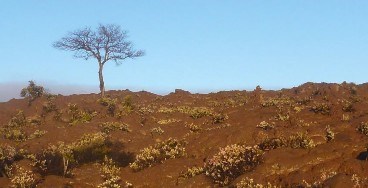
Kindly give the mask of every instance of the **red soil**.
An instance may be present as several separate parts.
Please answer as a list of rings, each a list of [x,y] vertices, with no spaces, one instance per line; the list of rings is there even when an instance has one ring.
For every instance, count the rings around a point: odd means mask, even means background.
[[[111,157],[118,163],[123,186],[125,181],[132,183],[136,187],[212,187],[217,185],[204,173],[188,179],[178,179],[179,174],[189,167],[198,166],[203,166],[206,161],[219,151],[219,147],[240,143],[251,146],[261,143],[266,137],[273,138],[294,135],[301,132],[308,134],[317,146],[308,149],[284,147],[265,151],[263,162],[250,172],[246,172],[235,179],[230,185],[235,185],[246,177],[252,178],[256,182],[262,184],[270,183],[282,187],[306,187],[308,183],[320,182],[323,187],[352,187],[357,184],[363,187],[368,187],[368,161],[365,160],[368,137],[356,130],[360,123],[368,121],[368,84],[357,85],[353,84],[325,84],[307,83],[298,87],[276,91],[265,91],[260,89],[253,91],[230,91],[206,94],[193,94],[180,90],[165,96],[156,95],[148,92],[108,91],[107,95],[112,98],[117,98],[119,106],[125,97],[130,94],[135,109],[129,114],[123,115],[120,119],[107,115],[107,108],[98,103],[99,95],[95,94],[64,96],[56,96],[55,103],[57,108],[63,112],[63,118],[68,118],[67,111],[69,103],[77,104],[79,108],[89,111],[95,111],[99,114],[88,123],[81,123],[71,126],[66,122],[55,121],[52,117],[54,112],[47,114],[40,125],[26,127],[25,131],[44,130],[48,132],[41,137],[22,142],[18,142],[0,137],[0,143],[11,145],[18,149],[22,148],[33,154],[40,153],[51,144],[56,144],[60,141],[70,143],[76,140],[86,133],[95,133],[100,131],[99,125],[104,122],[122,122],[128,124],[132,132],[114,131],[109,136],[111,143]],[[73,176],[68,178],[55,174],[50,173],[42,176],[31,166],[29,159],[18,159],[14,164],[33,170],[39,180],[38,187],[95,187],[102,182],[99,160],[81,164],[72,169]],[[180,158],[168,160],[135,173],[129,165],[140,150],[170,137],[186,141],[186,155]],[[4,103],[0,103],[0,127],[6,125],[12,117],[20,110],[24,111],[25,117],[33,117],[42,115],[42,105],[48,100],[44,97],[35,100],[29,107],[27,99],[14,99]],[[158,112],[161,107],[173,108],[178,106],[205,107],[211,109],[216,113],[225,114],[229,117],[223,122],[214,124],[211,115],[195,119],[186,114],[178,112],[168,113]],[[326,103],[330,108],[330,114],[316,113],[310,110],[316,105]],[[262,103],[272,98],[276,99],[283,99],[287,102],[268,107],[262,107]],[[265,130],[255,127],[263,121],[275,123],[275,129]],[[327,143],[325,129],[328,124],[336,137],[331,141]],[[192,123],[201,126],[202,130],[197,133],[191,133],[187,125]],[[10,178],[6,177],[0,177],[0,187],[7,187],[11,185]],[[162,135],[155,134],[151,135],[150,130],[155,127],[161,127],[164,131]],[[179,121],[160,126],[159,120],[175,119]],[[353,109],[343,111],[345,101],[351,101]],[[284,121],[274,118],[279,115],[289,114],[289,119]],[[350,119],[342,120],[343,114]],[[352,176],[357,180],[352,182]]]

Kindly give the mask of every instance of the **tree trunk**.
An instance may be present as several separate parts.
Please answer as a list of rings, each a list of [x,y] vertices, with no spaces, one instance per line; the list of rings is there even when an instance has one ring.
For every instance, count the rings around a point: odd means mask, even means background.
[[[105,90],[103,76],[103,66],[100,62],[99,64],[99,73],[98,71],[99,75],[100,87],[101,97],[104,97],[105,93]]]

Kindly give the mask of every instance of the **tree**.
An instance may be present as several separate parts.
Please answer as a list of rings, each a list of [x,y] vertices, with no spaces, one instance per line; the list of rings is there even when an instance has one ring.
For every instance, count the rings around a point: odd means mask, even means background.
[[[128,58],[134,58],[139,57],[144,55],[144,52],[141,50],[134,50],[131,42],[126,40],[128,36],[127,35],[127,31],[121,30],[120,26],[114,25],[104,25],[100,24],[95,31],[94,31],[87,27],[87,28],[82,29],[71,32],[61,39],[53,44],[54,47],[61,50],[71,51],[75,52],[74,57],[79,58],[83,58],[86,60],[93,58],[97,60],[99,66],[99,70],[98,72],[99,76],[101,97],[104,97],[105,93],[105,89],[103,75],[103,67],[106,63],[110,61],[114,61],[117,65],[121,65],[122,61]]]
[[[28,98],[30,106],[31,102],[35,100],[35,99],[40,97],[44,95],[45,94],[45,90],[44,87],[36,85],[34,81],[30,80],[32,81],[29,81],[29,85],[21,90],[20,95],[21,97],[25,97]]]

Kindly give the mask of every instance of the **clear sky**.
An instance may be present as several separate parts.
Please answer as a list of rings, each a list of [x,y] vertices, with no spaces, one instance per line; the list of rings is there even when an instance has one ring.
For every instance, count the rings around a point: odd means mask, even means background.
[[[0,93],[9,93],[8,88],[18,89],[16,85],[26,85],[28,80],[34,80],[58,92],[68,92],[98,91],[98,64],[92,59],[86,62],[82,59],[75,59],[72,52],[62,51],[53,48],[51,44],[69,32],[86,26],[97,27],[99,23],[106,24],[116,24],[129,31],[129,39],[133,42],[136,49],[143,49],[147,54],[143,57],[127,61],[116,67],[112,61],[106,65],[104,71],[106,89],[117,89],[146,90],[158,93],[170,92],[177,88],[197,92],[239,89],[252,89],[258,85],[266,89],[275,89],[296,86],[306,82],[348,82],[363,83],[367,81],[368,59],[368,1],[360,0],[225,0],[86,0],[52,0],[47,1],[31,0],[0,0],[0,63],[2,67],[0,74]]]

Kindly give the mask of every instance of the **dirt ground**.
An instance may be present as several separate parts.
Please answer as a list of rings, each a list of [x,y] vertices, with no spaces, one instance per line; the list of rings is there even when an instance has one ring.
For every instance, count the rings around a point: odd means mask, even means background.
[[[357,85],[349,83],[336,84],[320,83],[307,83],[297,87],[275,91],[269,91],[258,88],[253,91],[228,91],[206,94],[194,94],[181,90],[162,96],[147,92],[113,91],[106,92],[110,99],[116,99],[114,108],[109,110],[109,106],[100,103],[98,94],[62,96],[58,95],[51,99],[44,96],[29,103],[27,99],[14,99],[0,104],[0,127],[4,130],[21,110],[27,121],[21,129],[26,138],[22,140],[1,135],[0,144],[14,147],[21,154],[11,161],[11,166],[27,169],[33,174],[37,187],[96,187],[104,182],[101,170],[102,158],[78,161],[70,169],[71,173],[67,176],[51,170],[42,173],[29,155],[39,156],[51,145],[56,145],[61,141],[67,144],[74,142],[86,134],[101,132],[101,124],[108,122],[118,122],[128,126],[130,131],[114,130],[107,133],[108,143],[107,157],[112,158],[118,168],[118,176],[122,179],[118,182],[122,187],[130,185],[136,187],[215,187],[219,186],[212,178],[204,173],[185,178],[181,176],[188,168],[201,167],[224,147],[234,144],[250,146],[259,145],[269,138],[288,138],[293,135],[304,134],[310,139],[306,147],[282,147],[263,149],[264,154],[259,165],[235,177],[227,186],[235,186],[244,179],[249,178],[262,185],[270,184],[281,187],[368,187],[368,163],[367,159],[368,130],[366,135],[357,128],[368,121],[368,84]],[[185,155],[172,159],[161,161],[139,171],[134,171],[130,166],[142,149],[169,139],[174,138],[185,143]],[[93,114],[91,120],[71,122],[70,104],[75,104],[80,112]],[[18,170],[10,170],[10,175],[0,174],[0,187],[8,187],[15,184],[14,177],[20,176]],[[45,131],[38,136],[30,137],[36,131]],[[52,102],[55,108],[47,110]],[[272,127],[260,127],[266,124]]]

